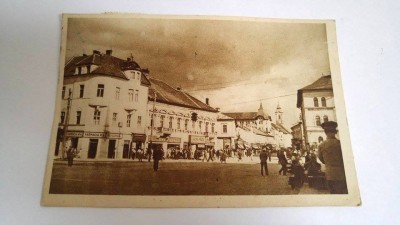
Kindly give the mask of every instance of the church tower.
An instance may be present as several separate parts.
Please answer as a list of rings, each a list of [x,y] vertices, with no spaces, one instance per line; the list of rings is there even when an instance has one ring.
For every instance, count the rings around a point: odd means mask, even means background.
[[[283,122],[283,112],[279,104],[280,103],[278,103],[275,114],[276,116],[276,124],[282,124]]]

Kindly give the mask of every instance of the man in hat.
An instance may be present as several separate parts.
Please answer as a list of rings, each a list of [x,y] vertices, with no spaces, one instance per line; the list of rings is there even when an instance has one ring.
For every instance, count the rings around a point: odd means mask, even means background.
[[[333,121],[328,121],[321,124],[327,137],[327,139],[319,145],[318,150],[318,156],[321,162],[325,164],[326,169],[325,173],[328,187],[331,194],[347,194],[347,186],[346,181],[341,147],[340,142],[335,136],[337,132],[337,123]]]
[[[268,175],[269,175],[268,169],[267,162],[268,155],[265,149],[264,148],[260,154],[261,171],[261,175],[264,176],[264,171],[265,169],[265,174]]]

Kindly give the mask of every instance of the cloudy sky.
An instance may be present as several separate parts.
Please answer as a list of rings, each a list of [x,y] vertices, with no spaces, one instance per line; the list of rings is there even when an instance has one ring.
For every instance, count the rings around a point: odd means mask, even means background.
[[[104,19],[94,18],[70,18],[68,24],[67,48],[66,59],[85,53],[90,54],[94,49],[103,52],[108,49],[112,49],[114,56],[125,59],[132,54],[136,62],[143,68],[148,68],[151,76],[161,79],[173,86],[179,87],[203,101],[209,97],[211,106],[220,108],[224,112],[243,112],[256,111],[261,103],[274,120],[276,107],[279,102],[284,112],[284,123],[289,128],[297,121],[300,112],[296,107],[296,94],[297,90],[311,83],[324,74],[330,74],[325,25],[317,24],[271,22],[259,21],[198,20],[190,19],[127,18],[108,18]]]

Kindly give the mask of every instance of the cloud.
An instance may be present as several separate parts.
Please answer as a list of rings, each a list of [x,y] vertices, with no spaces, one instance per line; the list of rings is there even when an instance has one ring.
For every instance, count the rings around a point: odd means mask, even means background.
[[[94,49],[102,51],[112,48],[115,56],[125,59],[132,54],[142,68],[149,68],[150,75],[163,80],[175,86],[181,86],[187,91],[204,88],[218,88],[201,91],[189,92],[202,100],[206,97],[210,97],[213,106],[224,105],[223,109],[235,111],[255,111],[260,103],[257,99],[272,98],[263,101],[268,109],[275,107],[280,100],[282,108],[292,112],[296,111],[295,100],[286,101],[290,96],[278,99],[273,97],[295,92],[300,88],[314,81],[323,73],[329,73],[329,63],[327,51],[325,26],[320,24],[275,23],[258,21],[252,22],[245,21],[173,19],[131,18],[115,19],[71,18],[68,25],[67,48],[67,58],[85,53],[91,53]],[[294,121],[297,116],[291,115],[289,121]]]

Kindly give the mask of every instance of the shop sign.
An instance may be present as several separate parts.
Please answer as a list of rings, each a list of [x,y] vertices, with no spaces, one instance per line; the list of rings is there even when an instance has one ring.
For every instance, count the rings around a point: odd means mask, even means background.
[[[140,141],[144,142],[146,140],[146,136],[145,134],[133,133],[132,136],[132,141]]]
[[[191,135],[189,136],[190,140],[190,143],[193,144],[204,144],[206,141],[206,137],[204,136],[199,136]]]
[[[169,137],[168,139],[168,143],[180,143],[181,142],[181,138],[175,137]]]
[[[160,137],[152,136],[151,139],[151,141],[156,142],[162,142],[175,143],[179,143],[181,142],[181,138],[175,137],[162,138]]]
[[[67,132],[66,136],[69,137],[83,137],[84,132],[82,131],[67,131]]]
[[[118,139],[122,138],[122,134],[120,133],[109,133],[109,134],[108,138],[113,139]]]
[[[84,137],[91,138],[103,138],[105,137],[105,133],[103,132],[85,132],[84,135]]]

